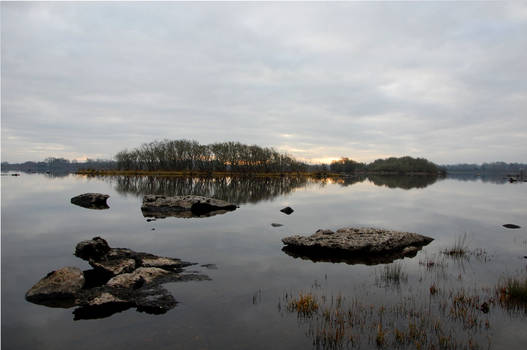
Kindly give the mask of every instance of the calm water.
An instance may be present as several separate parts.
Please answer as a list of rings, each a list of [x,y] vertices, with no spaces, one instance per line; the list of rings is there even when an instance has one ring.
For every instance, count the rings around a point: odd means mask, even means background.
[[[200,349],[309,349],[313,347],[308,323],[285,309],[284,296],[311,291],[329,296],[339,295],[373,305],[390,305],[409,298],[425,303],[434,303],[428,289],[433,282],[442,290],[473,290],[479,293],[485,288],[494,289],[498,282],[508,276],[525,276],[527,267],[527,210],[527,183],[515,184],[475,181],[379,178],[350,180],[339,183],[286,179],[247,181],[226,179],[210,181],[172,178],[90,178],[72,175],[55,178],[39,174],[23,175],[19,177],[2,176],[1,266],[2,278],[2,349],[9,349]],[[163,256],[175,257],[200,264],[190,268],[210,276],[210,281],[170,283],[166,286],[179,302],[176,308],[163,315],[150,315],[130,309],[103,319],[73,321],[72,309],[50,308],[30,303],[24,299],[25,292],[49,271],[65,266],[89,269],[89,264],[72,255],[76,243],[98,235],[104,237],[112,247],[124,247]],[[406,277],[398,284],[382,283],[383,265],[375,265],[317,262],[292,257],[283,252],[281,238],[291,234],[312,234],[319,228],[336,229],[346,226],[370,226],[422,233],[436,239],[415,257],[398,260]],[[211,196],[236,202],[241,207],[233,212],[206,218],[167,218],[147,223],[140,210],[142,195],[151,193],[177,195],[190,193]],[[482,347],[524,349],[527,345],[526,317],[523,312],[510,312],[496,306],[483,316],[490,322],[490,329],[474,334]],[[90,210],[70,204],[70,198],[85,192],[109,193],[109,210]],[[461,260],[445,258],[440,251],[454,244],[465,232],[470,250],[478,253]],[[442,261],[442,268],[427,269],[422,261]],[[288,216],[278,211],[285,206],[291,206],[296,212]],[[521,225],[521,229],[509,230],[502,227],[506,222]],[[375,344],[365,341],[361,348],[376,348]],[[216,269],[201,267],[202,264],[216,264]],[[283,227],[272,227],[270,223],[281,223]]]

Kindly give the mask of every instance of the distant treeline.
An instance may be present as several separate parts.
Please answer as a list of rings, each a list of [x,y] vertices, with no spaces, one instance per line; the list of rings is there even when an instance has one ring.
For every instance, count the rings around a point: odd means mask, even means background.
[[[450,174],[476,174],[480,173],[493,174],[518,174],[522,171],[527,174],[527,164],[523,163],[515,163],[495,162],[492,163],[474,164],[463,164],[443,165],[442,167]]]
[[[83,162],[71,161],[67,159],[50,157],[40,162],[29,161],[22,163],[15,163],[1,162],[1,171],[15,171],[30,172],[43,173],[47,172],[56,173],[68,173],[75,172],[81,169],[91,169],[102,170],[115,169],[116,165],[116,162],[112,160],[108,160],[96,159],[98,160],[88,159]]]
[[[237,142],[226,142],[202,145],[196,141],[184,140],[163,140],[146,143],[132,150],[123,150],[116,155],[117,169],[122,170],[165,171],[185,171],[208,172],[228,171],[242,173],[272,173],[295,172],[304,172],[308,170],[308,165],[295,159],[288,155],[280,153],[272,148],[265,148],[255,145],[247,145]]]
[[[202,145],[196,141],[186,140],[162,140],[143,144],[133,150],[122,150],[114,156],[115,160],[88,160],[84,162],[69,161],[63,158],[48,158],[42,162],[28,162],[16,164],[2,163],[2,171],[49,172],[60,173],[75,172],[81,170],[103,170],[141,172],[184,172],[207,173],[221,172],[270,174],[283,173],[316,173],[325,174],[329,173],[352,174],[430,174],[435,175],[444,173],[444,169],[425,159],[408,157],[378,159],[369,164],[358,162],[348,158],[342,158],[327,164],[310,164],[300,161],[289,155],[279,152],[272,148],[262,147],[255,145],[246,145],[239,142],[225,142]]]
[[[312,165],[299,161],[289,155],[280,153],[272,148],[265,148],[255,145],[246,145],[239,142],[226,142],[202,145],[196,141],[182,140],[165,140],[146,143],[132,150],[124,150],[115,155],[118,170],[163,171],[193,171],[204,172],[227,171],[241,173],[278,173],[301,172],[365,173],[416,173],[437,174],[441,172],[440,168],[425,159],[408,157],[379,159],[369,164],[360,163],[347,158],[343,158],[330,164]]]
[[[406,174],[411,173],[420,174],[438,174],[445,171],[433,163],[423,158],[414,158],[407,156],[399,158],[393,157],[382,159],[378,159],[371,163],[367,164],[354,161],[348,158],[341,158],[340,160],[332,162],[329,167],[331,172],[342,173],[381,173]]]

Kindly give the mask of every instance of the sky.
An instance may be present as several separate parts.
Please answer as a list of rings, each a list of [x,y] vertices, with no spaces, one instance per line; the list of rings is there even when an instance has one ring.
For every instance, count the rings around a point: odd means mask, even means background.
[[[270,147],[315,164],[345,157],[364,162],[391,156],[423,157],[439,164],[496,162],[527,162],[527,5],[523,3],[488,2],[308,3],[245,3],[165,2],[149,3],[107,2],[99,3],[1,2],[1,161],[18,162],[56,157],[81,160],[88,158],[111,159],[117,152],[161,139],[190,139],[205,144],[230,140]]]

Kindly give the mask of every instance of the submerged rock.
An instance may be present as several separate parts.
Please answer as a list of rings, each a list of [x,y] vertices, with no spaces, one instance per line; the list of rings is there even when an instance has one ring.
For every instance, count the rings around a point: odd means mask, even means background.
[[[271,223],[271,226],[274,227],[279,227],[283,226],[283,224],[277,223]]]
[[[290,207],[288,207],[290,206],[286,207],[280,210],[282,212],[288,215],[289,215],[295,211]]]
[[[72,198],[71,199],[71,203],[85,208],[94,209],[108,209],[109,207],[106,202],[109,197],[109,195],[97,193],[85,193]]]
[[[157,256],[147,253],[137,252],[124,248],[111,248],[105,240],[99,237],[78,243],[75,249],[75,255],[89,262],[95,269],[82,272],[79,268],[67,267],[50,273],[36,284],[25,294],[28,301],[49,306],[66,307],[79,306],[74,312],[74,320],[107,317],[115,313],[134,307],[139,311],[157,314],[164,313],[176,306],[177,302],[169,292],[162,288],[162,284],[168,282],[194,280],[209,280],[208,276],[185,272],[183,268],[193,264],[177,259]]]
[[[335,232],[330,230],[319,230],[311,236],[303,236],[297,235],[283,238],[282,242],[287,245],[283,250],[290,255],[317,261],[346,262],[351,264],[360,263],[371,264],[392,262],[393,260],[407,256],[414,256],[421,247],[431,242],[432,238],[414,233],[370,228],[354,228],[350,227],[340,229]]]
[[[234,211],[237,207],[236,205],[222,200],[211,198],[191,195],[183,196],[179,196],[145,195],[143,198],[143,203],[141,209],[143,216],[148,217],[160,218],[171,217],[189,218],[194,217],[207,217],[215,215],[227,213],[229,211]]]
[[[514,224],[504,224],[503,227],[511,229],[517,229],[521,228],[521,226]]]

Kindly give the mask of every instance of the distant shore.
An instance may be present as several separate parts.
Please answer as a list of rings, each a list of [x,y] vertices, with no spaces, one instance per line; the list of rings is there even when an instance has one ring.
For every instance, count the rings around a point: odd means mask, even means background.
[[[81,175],[104,176],[188,176],[211,177],[227,177],[231,176],[248,177],[301,177],[324,178],[339,177],[362,176],[370,175],[405,176],[438,176],[438,173],[414,172],[403,173],[399,172],[371,172],[349,173],[321,172],[270,172],[266,173],[252,172],[213,171],[213,172],[202,171],[176,170],[109,170],[82,169],[75,172],[75,174]]]

